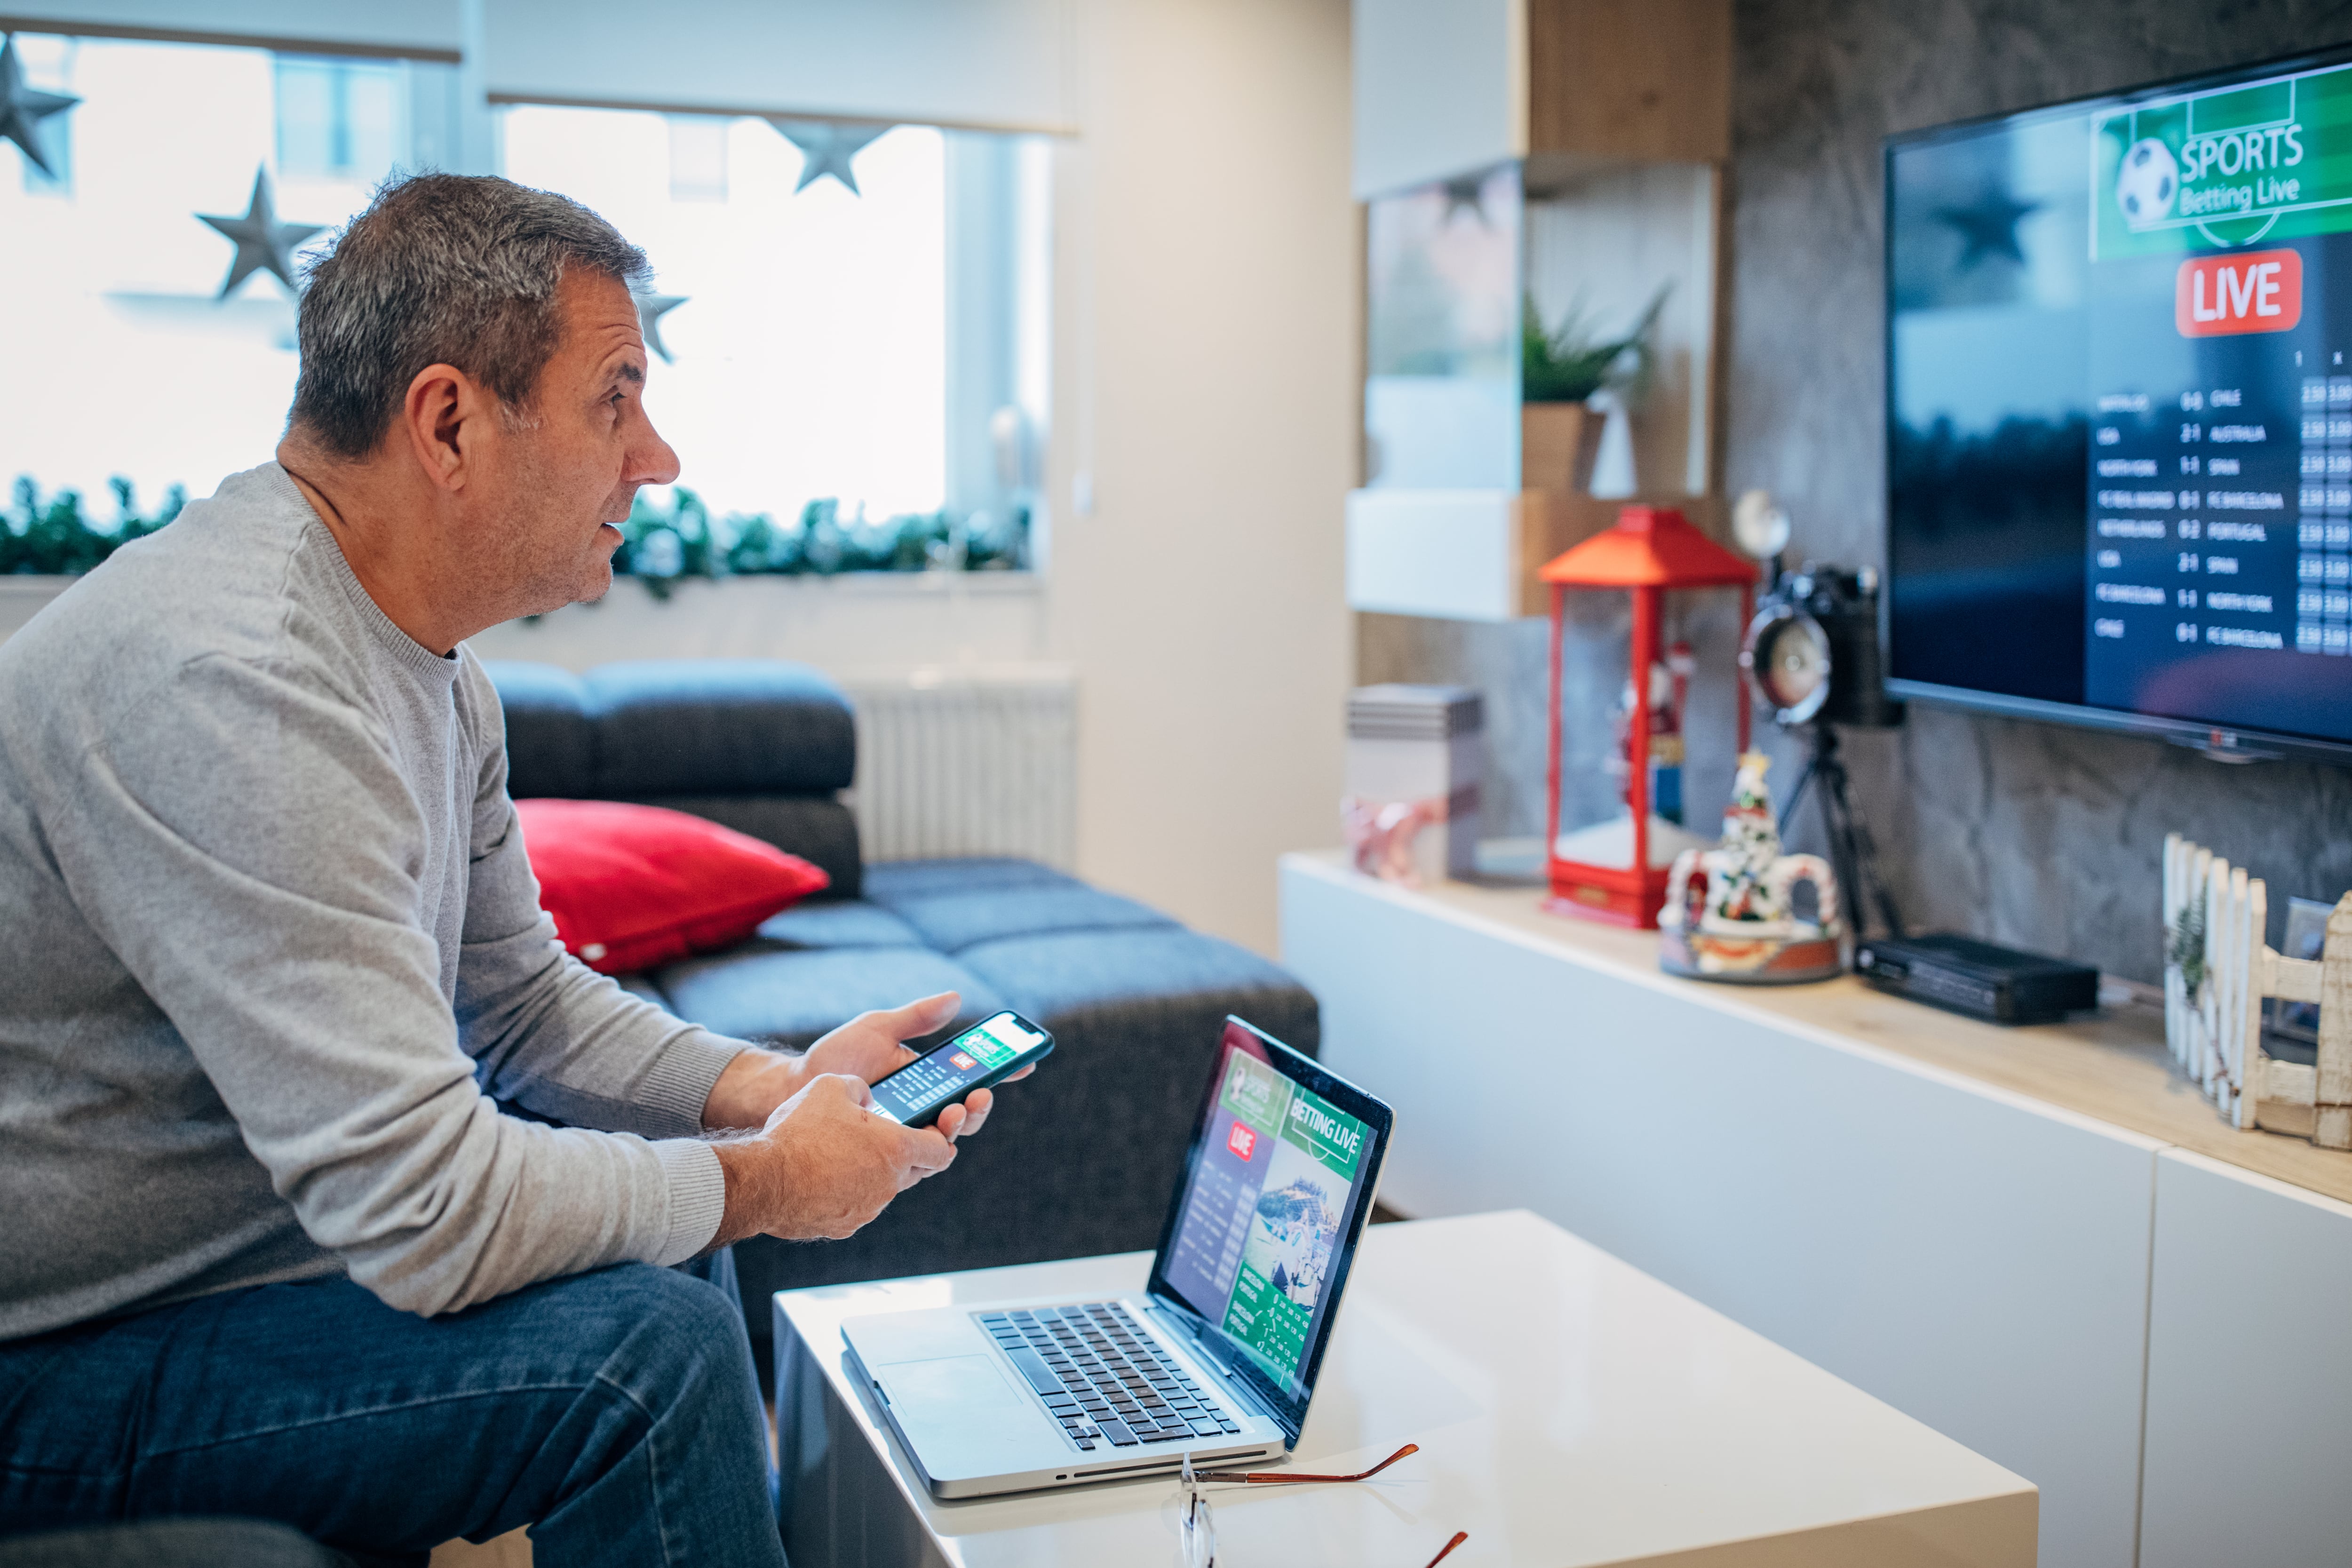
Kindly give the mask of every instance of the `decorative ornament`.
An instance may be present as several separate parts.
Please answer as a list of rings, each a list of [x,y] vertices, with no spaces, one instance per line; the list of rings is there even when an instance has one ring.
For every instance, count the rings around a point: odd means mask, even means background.
[[[1449,817],[1449,803],[1444,799],[1381,802],[1349,796],[1341,802],[1344,830],[1357,870],[1411,889],[1423,885],[1417,863],[1416,842],[1423,828],[1444,823]]]
[[[1652,665],[1649,688],[1650,721],[1648,730],[1651,805],[1659,819],[1679,826],[1684,823],[1682,769],[1685,752],[1683,729],[1689,685],[1697,667],[1695,654],[1688,641],[1676,641],[1669,649],[1664,660]],[[1631,771],[1634,683],[1629,676],[1612,717],[1616,748],[1608,762],[1609,772],[1622,779]]]
[[[1676,510],[1633,504],[1622,509],[1617,522],[1553,559],[1537,574],[1551,590],[1547,810],[1547,911],[1654,930],[1672,867],[1682,851],[1707,847],[1707,839],[1659,815],[1658,767],[1675,750],[1655,745],[1653,731],[1662,664],[1666,705],[1674,708],[1674,667],[1660,658],[1665,594],[1697,589],[1738,589],[1743,625],[1753,610],[1754,565],[1709,540]],[[1641,698],[1626,709],[1625,732],[1608,770],[1620,781],[1617,812],[1605,819],[1564,830],[1566,702],[1567,590],[1625,592],[1632,601],[1629,670],[1641,672]],[[1748,747],[1749,703],[1737,702],[1737,749]]]
[[[794,194],[803,190],[819,178],[831,175],[853,195],[861,195],[851,164],[856,153],[895,127],[887,125],[859,125],[768,117],[770,123],[803,153],[803,163]]]
[[[236,245],[232,267],[215,300],[225,300],[253,272],[263,269],[277,277],[289,292],[299,294],[293,255],[294,248],[321,230],[325,226],[280,223],[276,216],[271,185],[266,167],[258,168],[247,212],[241,217],[196,214],[200,219]]]
[[[1835,879],[1827,862],[1815,856],[1784,854],[1774,821],[1770,794],[1764,778],[1769,760],[1759,752],[1742,753],[1718,847],[1678,855],[1669,875],[1665,905],[1659,916],[1662,969],[1688,977],[1746,984],[1786,984],[1830,978],[1843,973],[1843,934]],[[1813,884],[1817,907],[1813,920],[1800,920],[1793,911],[1794,889],[1801,881]]]
[[[661,317],[669,310],[688,301],[689,297],[659,294],[647,291],[634,291],[633,296],[637,310],[642,335],[647,346],[667,363],[675,363],[674,356],[662,341],[659,325]]]
[[[1440,221],[1442,226],[1450,225],[1457,214],[1465,211],[1483,227],[1493,227],[1483,205],[1484,176],[1480,174],[1466,174],[1445,179],[1440,183],[1444,206]]]
[[[80,98],[33,89],[26,84],[11,35],[0,41],[0,139],[16,142],[23,156],[51,179],[58,177],[41,149],[37,128],[42,120],[79,105]]]

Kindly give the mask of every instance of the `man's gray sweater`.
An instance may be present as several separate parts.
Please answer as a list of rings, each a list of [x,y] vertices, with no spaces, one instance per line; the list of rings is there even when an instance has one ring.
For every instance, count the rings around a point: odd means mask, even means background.
[[[0,963],[0,1341],[229,1288],[344,1272],[398,1309],[445,1313],[539,1280],[625,1259],[672,1264],[707,1247],[720,1219],[724,1184],[714,1152],[693,1137],[715,1079],[740,1045],[681,1024],[567,957],[542,912],[508,795],[501,709],[471,653],[439,658],[404,636],[363,591],[329,530],[274,463],[234,477],[155,536],[125,547],[0,647],[0,898],[8,950]],[[568,1125],[506,1116],[491,1096]]]

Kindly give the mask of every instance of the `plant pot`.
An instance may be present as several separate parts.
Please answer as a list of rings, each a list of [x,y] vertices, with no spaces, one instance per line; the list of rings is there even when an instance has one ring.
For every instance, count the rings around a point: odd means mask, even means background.
[[[1581,492],[1588,491],[1605,423],[1604,416],[1583,403],[1539,403],[1522,405],[1522,489]]]

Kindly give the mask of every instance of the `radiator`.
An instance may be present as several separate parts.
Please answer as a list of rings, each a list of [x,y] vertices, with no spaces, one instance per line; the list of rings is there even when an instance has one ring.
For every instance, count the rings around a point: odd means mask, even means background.
[[[1071,671],[1059,666],[1025,666],[969,672],[925,668],[892,678],[846,677],[842,682],[856,708],[857,763],[849,802],[857,815],[863,856],[874,861],[976,855],[1019,856],[1067,870],[1074,866],[1076,823],[1076,680]]]

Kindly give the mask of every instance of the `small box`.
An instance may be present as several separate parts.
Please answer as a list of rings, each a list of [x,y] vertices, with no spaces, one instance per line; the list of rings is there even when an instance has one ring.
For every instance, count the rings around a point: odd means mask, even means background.
[[[1478,690],[1467,687],[1386,684],[1356,689],[1349,700],[1346,794],[1360,802],[1443,805],[1443,819],[1423,830],[1415,845],[1415,865],[1423,881],[1466,876],[1475,871],[1484,772],[1483,701]]]

